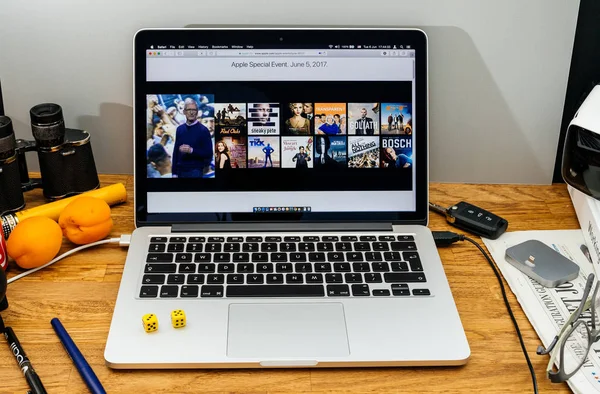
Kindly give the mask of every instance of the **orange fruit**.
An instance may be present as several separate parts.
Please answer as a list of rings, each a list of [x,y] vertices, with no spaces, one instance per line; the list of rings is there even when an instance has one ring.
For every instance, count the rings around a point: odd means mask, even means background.
[[[88,244],[105,238],[111,231],[113,224],[110,207],[104,200],[94,197],[86,196],[82,196],[77,198],[67,205],[60,215],[58,221],[64,235],[72,242],[76,244]]]
[[[60,249],[62,242],[62,234],[60,226],[54,220],[41,216],[28,218],[18,223],[11,233],[6,243],[8,255],[13,258],[20,267],[26,269],[36,268],[51,261],[56,256]]]

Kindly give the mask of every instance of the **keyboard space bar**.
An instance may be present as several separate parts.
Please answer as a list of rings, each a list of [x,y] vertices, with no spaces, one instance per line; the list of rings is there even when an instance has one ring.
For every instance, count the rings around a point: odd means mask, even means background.
[[[252,285],[242,286],[228,285],[226,288],[226,296],[229,297],[324,297],[325,295],[324,286],[314,285]]]

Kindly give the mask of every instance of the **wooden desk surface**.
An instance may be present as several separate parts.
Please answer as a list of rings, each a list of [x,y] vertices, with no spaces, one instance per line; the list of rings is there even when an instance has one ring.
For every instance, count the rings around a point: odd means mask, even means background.
[[[127,250],[111,245],[105,245],[85,250],[63,260],[48,268],[10,284],[8,290],[10,307],[2,313],[7,325],[12,326],[49,393],[88,393],[87,389],[50,325],[51,318],[59,317],[109,393],[277,392],[339,391],[418,392],[532,392],[531,379],[513,327],[503,302],[498,282],[487,262],[473,245],[463,242],[439,250],[472,352],[470,362],[462,367],[329,369],[126,371],[112,370],[105,366],[103,353]],[[509,230],[575,229],[579,227],[566,187],[560,184],[544,186],[499,185],[431,184],[430,199],[444,206],[464,200],[488,209],[509,220]],[[510,300],[537,375],[540,392],[570,392],[566,384],[551,384],[545,376],[547,356],[536,356],[535,351],[540,342],[512,293],[508,291]],[[113,208],[112,213],[115,224],[112,236],[133,232],[133,180],[131,176],[105,175],[101,177],[103,185],[124,182],[129,193],[127,203]],[[0,393],[25,393],[28,387],[4,341],[0,341]],[[434,230],[452,229],[441,216],[432,213],[429,226]],[[42,193],[38,190],[26,193],[28,208],[43,203]],[[12,264],[9,278],[23,271]],[[66,241],[61,253],[73,247]]]

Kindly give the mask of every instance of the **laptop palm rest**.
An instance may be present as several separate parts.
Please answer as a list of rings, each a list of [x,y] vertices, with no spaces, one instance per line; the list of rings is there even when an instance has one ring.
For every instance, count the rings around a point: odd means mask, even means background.
[[[229,308],[227,356],[237,358],[259,358],[264,366],[269,366],[271,359],[292,361],[300,358],[308,360],[324,357],[342,357],[350,355],[343,304],[339,303],[317,303],[275,304],[231,304]]]

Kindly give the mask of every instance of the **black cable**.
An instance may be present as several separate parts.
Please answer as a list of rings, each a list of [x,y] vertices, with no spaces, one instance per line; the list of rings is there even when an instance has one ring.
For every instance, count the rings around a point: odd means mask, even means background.
[[[486,259],[493,270],[496,277],[500,285],[503,298],[510,317],[514,326],[532,378],[533,390],[535,394],[538,394],[538,387],[534,369],[530,359],[528,355],[520,329],[512,311],[501,276],[493,261],[486,252],[476,241],[461,234],[445,231],[432,231],[437,246],[447,246],[458,241],[468,241],[477,247]]]

